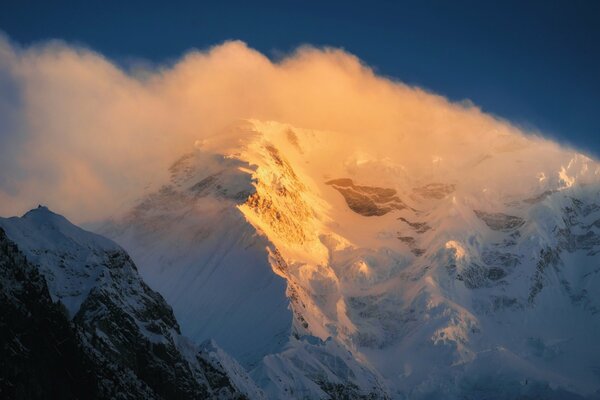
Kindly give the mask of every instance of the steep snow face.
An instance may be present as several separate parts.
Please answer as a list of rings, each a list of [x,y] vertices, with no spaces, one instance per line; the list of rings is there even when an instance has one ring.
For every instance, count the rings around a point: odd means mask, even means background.
[[[255,365],[264,356],[282,348],[290,334],[292,315],[286,295],[286,281],[273,272],[268,259],[268,239],[257,234],[236,207],[247,199],[254,190],[252,183],[253,167],[246,162],[223,153],[196,151],[182,157],[172,167],[170,180],[148,194],[129,212],[102,227],[100,231],[125,247],[139,266],[141,274],[150,285],[160,291],[173,308],[185,334],[198,342],[213,338],[227,351],[246,366]]]
[[[529,395],[563,398],[599,394],[600,346],[595,338],[600,331],[599,261],[600,239],[600,167],[595,161],[540,138],[527,137],[512,129],[472,131],[450,138],[443,132],[424,133],[430,140],[411,141],[407,136],[359,141],[342,133],[306,130],[274,122],[249,121],[197,144],[195,152],[175,165],[172,181],[141,201],[131,212],[102,230],[130,250],[147,278],[171,301],[185,331],[200,339],[211,336],[254,368],[253,375],[273,397],[324,397],[342,393],[391,398],[461,397],[493,391],[501,398]],[[217,296],[219,308],[210,309],[212,296]],[[338,363],[322,362],[326,353]]]

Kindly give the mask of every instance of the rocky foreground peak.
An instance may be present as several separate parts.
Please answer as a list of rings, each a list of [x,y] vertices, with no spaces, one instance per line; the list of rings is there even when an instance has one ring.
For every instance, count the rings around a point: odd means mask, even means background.
[[[114,398],[133,399],[262,398],[262,393],[240,367],[212,342],[209,353],[180,334],[180,328],[171,308],[161,295],[149,288],[139,275],[133,262],[126,252],[110,240],[77,227],[61,216],[39,206],[19,218],[0,219],[0,262],[2,307],[2,325],[11,329],[3,330],[3,380],[0,386],[0,394],[7,398]]]

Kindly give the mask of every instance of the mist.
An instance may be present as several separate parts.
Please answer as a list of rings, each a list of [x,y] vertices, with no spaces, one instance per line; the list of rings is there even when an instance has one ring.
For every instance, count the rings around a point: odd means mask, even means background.
[[[175,62],[167,65],[125,69],[93,50],[57,41],[47,42],[24,48],[0,36],[0,216],[18,215],[39,204],[44,204],[79,223],[95,221],[108,217],[124,204],[136,198],[147,185],[165,176],[169,165],[192,148],[196,141],[215,134],[235,121],[248,118],[281,121],[306,129],[342,132],[347,139],[345,146],[367,146],[383,158],[392,154],[408,165],[431,161],[431,155],[448,157],[468,136],[484,146],[490,132],[518,137],[525,133],[508,122],[484,113],[468,101],[454,103],[441,96],[378,75],[354,55],[338,49],[304,46],[275,62],[240,41],[226,42],[204,51],[191,50]]]

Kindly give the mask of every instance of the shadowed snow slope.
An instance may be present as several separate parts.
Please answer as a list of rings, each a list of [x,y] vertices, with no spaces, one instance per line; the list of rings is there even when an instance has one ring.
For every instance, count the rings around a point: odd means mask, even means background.
[[[197,341],[212,337],[253,371],[252,376],[274,398],[370,397],[375,398],[513,398],[523,395],[559,398],[600,397],[600,266],[600,167],[595,161],[543,139],[526,136],[505,124],[448,137],[445,132],[426,132],[414,143],[407,137],[368,141],[368,134],[358,139],[341,133],[306,130],[275,122],[246,121],[197,144],[195,149],[172,166],[170,182],[160,182],[129,211],[107,223],[99,230],[128,249],[146,280],[170,301],[185,333]]]

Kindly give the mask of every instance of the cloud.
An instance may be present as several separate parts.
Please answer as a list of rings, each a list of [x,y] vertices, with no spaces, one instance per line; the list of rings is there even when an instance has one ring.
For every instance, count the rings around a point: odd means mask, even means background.
[[[42,202],[80,223],[105,217],[140,193],[146,185],[165,174],[168,166],[181,155],[189,151],[195,142],[242,118],[283,121],[299,127],[344,132],[349,143],[358,147],[365,143],[373,148],[402,157],[406,164],[431,161],[431,156],[423,157],[423,149],[435,156],[448,153],[447,146],[478,134],[484,142],[486,132],[518,134],[519,129],[484,113],[468,102],[452,103],[444,98],[377,75],[356,57],[339,49],[302,47],[276,63],[239,41],[227,42],[205,51],[191,51],[173,65],[125,70],[94,51],[55,41],[24,48],[0,37],[0,216],[18,214]]]

